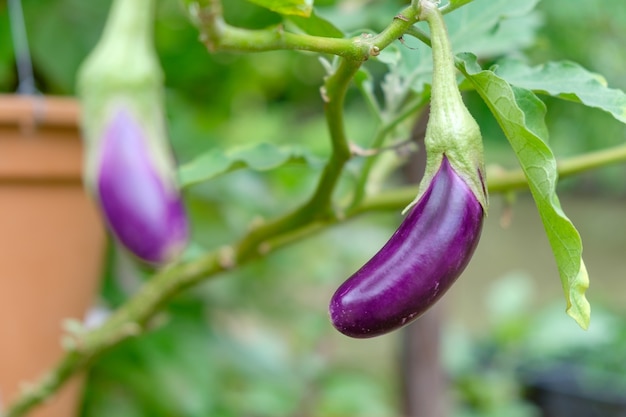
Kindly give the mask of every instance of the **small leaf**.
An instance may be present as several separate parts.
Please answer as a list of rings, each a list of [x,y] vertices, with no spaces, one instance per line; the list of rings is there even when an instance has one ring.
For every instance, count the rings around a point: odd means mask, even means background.
[[[179,168],[179,182],[181,187],[186,187],[212,179],[216,177],[238,169],[248,168],[257,171],[266,171],[274,169],[289,163],[296,163],[312,165],[318,165],[322,162],[302,149],[290,148],[283,148],[267,143],[261,143],[250,147],[240,148],[225,152],[218,149],[214,149],[203,154]]]
[[[482,70],[473,54],[460,54],[458,67],[474,86],[490,109],[506,135],[517,156],[528,181],[529,187],[535,201],[555,257],[566,299],[568,314],[584,329],[588,328],[590,317],[590,306],[584,295],[590,282],[582,258],[582,242],[578,232],[562,210],[556,193],[557,173],[556,161],[547,143],[547,132],[544,121],[545,105],[531,91],[510,85],[492,71]]]
[[[531,67],[520,61],[511,59],[500,62],[494,69],[495,73],[513,85],[534,91],[541,94],[546,94],[567,100],[581,103],[587,106],[604,110],[623,123],[626,123],[626,95],[622,90],[609,88],[605,79],[600,75],[589,71],[578,64],[569,61],[551,62],[535,67]]]
[[[316,13],[312,12],[309,17],[305,17],[298,15],[293,15],[289,17],[289,20],[295,24],[299,28],[306,33],[313,36],[317,36],[337,38],[341,38],[344,36],[343,32],[327,20],[317,15]]]
[[[247,0],[250,2],[281,14],[286,15],[309,17],[311,15],[313,8],[313,0]]]

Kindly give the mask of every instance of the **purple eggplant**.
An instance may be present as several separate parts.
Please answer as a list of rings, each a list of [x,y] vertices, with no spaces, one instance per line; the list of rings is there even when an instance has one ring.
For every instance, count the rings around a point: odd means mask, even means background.
[[[172,178],[164,173],[156,161],[154,149],[147,136],[146,132],[127,109],[121,108],[114,113],[105,128],[97,157],[96,183],[95,188],[100,205],[109,227],[120,242],[136,256],[150,263],[160,264],[172,260],[185,246],[188,230],[187,220],[181,197]]]
[[[176,165],[168,141],[164,115],[163,74],[154,45],[153,29],[155,5],[153,0],[139,0],[135,1],[113,0],[103,34],[97,44],[85,60],[78,72],[78,92],[81,102],[81,121],[85,146],[84,182],[87,188],[97,201],[112,233],[122,245],[139,258],[152,264],[161,265],[172,261],[184,250],[188,235],[188,222],[176,180]]]
[[[483,223],[483,207],[466,183],[456,172],[444,155],[439,169],[422,195],[392,237],[369,261],[338,288],[330,301],[330,317],[335,328],[345,335],[357,338],[374,337],[394,330],[417,318],[436,302],[452,285],[467,265],[478,243]]]

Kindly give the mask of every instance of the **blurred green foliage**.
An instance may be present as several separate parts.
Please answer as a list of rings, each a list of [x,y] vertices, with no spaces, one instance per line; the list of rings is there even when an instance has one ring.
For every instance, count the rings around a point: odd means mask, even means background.
[[[336,334],[327,321],[326,304],[334,288],[382,244],[397,221],[397,215],[381,214],[346,224],[187,292],[167,307],[146,336],[123,343],[99,360],[90,372],[82,415],[86,417],[125,416],[369,416],[376,417],[396,415],[400,402],[395,360],[396,337],[354,342]],[[172,144],[182,164],[205,151],[261,142],[298,145],[323,158],[329,149],[319,88],[325,71],[314,54],[276,51],[260,54],[208,54],[177,0],[160,0],[155,32],[157,46],[165,76],[168,120]],[[293,164],[265,174],[239,170],[185,191],[193,226],[193,244],[188,253],[217,248],[240,236],[252,223],[275,215],[299,204],[314,189],[315,171]],[[626,36],[626,11],[621,0],[606,0],[601,6],[581,0],[543,0],[528,24],[533,27],[523,49],[510,52],[527,57],[533,65],[551,59],[572,59],[605,76],[611,86],[625,88],[623,47]],[[73,94],[76,70],[101,33],[110,0],[23,0],[38,89],[46,94]],[[458,415],[532,415],[532,411],[519,397],[514,376],[516,363],[505,361],[486,373],[458,348],[472,341],[449,341],[457,358],[449,366],[459,401],[483,412]],[[548,124],[557,155],[569,155],[618,143],[626,139],[626,127],[600,111],[590,111],[579,105],[549,100]],[[316,12],[350,35],[383,28],[406,1],[317,0]],[[101,302],[109,309],[121,304],[141,283],[143,274],[118,252],[110,256]],[[223,1],[226,18],[231,24],[258,29],[281,22],[281,16],[242,0]],[[512,153],[484,105],[471,93],[467,99],[486,136],[488,159],[512,161]],[[15,91],[17,79],[6,5],[0,6],[0,92]],[[607,168],[570,182],[573,187],[625,194],[625,166]],[[353,141],[369,137],[374,125],[361,97],[353,90],[347,101],[347,129]],[[526,321],[511,320],[496,327],[495,339],[501,346],[528,336]],[[382,82],[384,66],[376,62],[367,64],[375,84]],[[407,49],[397,45],[403,53],[428,50],[415,39],[406,38]],[[498,387],[498,391],[485,391],[484,386]]]
[[[626,323],[619,311],[594,304],[593,324],[586,333],[571,324],[562,313],[562,306],[554,302],[537,309],[534,299],[539,288],[534,286],[532,277],[520,270],[499,278],[485,291],[482,300],[489,311],[488,320],[477,334],[471,334],[453,319],[445,329],[444,358],[445,366],[454,383],[451,396],[458,402],[454,417],[490,416],[535,417],[546,415],[579,416],[593,415],[598,410],[605,410],[600,415],[611,417],[621,415],[626,407],[625,389],[626,383],[623,353],[626,346]]]

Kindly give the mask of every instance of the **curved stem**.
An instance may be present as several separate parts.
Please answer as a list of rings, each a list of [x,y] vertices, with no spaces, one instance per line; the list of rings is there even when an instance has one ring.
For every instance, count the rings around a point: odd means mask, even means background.
[[[262,225],[254,230],[235,247],[235,261],[239,263],[271,250],[270,238],[305,226],[313,221],[327,217],[333,217],[332,202],[332,195],[336,185],[346,163],[350,159],[351,154],[345,130],[343,105],[348,86],[354,75],[359,69],[361,62],[343,59],[334,73],[327,78],[322,93],[325,103],[325,114],[332,145],[332,153],[321,175],[314,193],[306,203],[294,211],[274,221]]]

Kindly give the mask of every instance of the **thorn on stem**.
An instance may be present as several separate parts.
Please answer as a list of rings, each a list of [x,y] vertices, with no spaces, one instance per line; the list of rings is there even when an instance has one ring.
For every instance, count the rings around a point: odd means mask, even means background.
[[[262,242],[258,247],[258,251],[261,255],[265,255],[269,253],[271,250],[271,245],[267,242]]]
[[[227,246],[220,249],[218,253],[218,264],[223,268],[227,270],[236,267],[235,252],[232,246]]]
[[[363,148],[356,144],[350,141],[349,146],[350,151],[353,156],[358,156],[365,157],[377,155],[381,151],[378,149],[367,149]]]
[[[349,145],[351,154],[354,156],[368,157],[377,155],[383,152],[388,150],[392,150],[396,152],[399,157],[404,157],[416,150],[415,143],[411,140],[404,140],[399,142],[391,144],[388,146],[377,148],[371,149],[367,149],[363,148],[356,144],[351,141]]]
[[[325,103],[329,103],[330,101],[330,99],[328,95],[327,96],[327,91],[325,87],[321,87],[320,90],[320,94],[322,98],[322,99]]]
[[[399,15],[394,16],[394,19],[398,19],[403,21],[405,22],[409,22],[409,19],[403,15],[401,14],[397,14]]]
[[[407,44],[403,36],[402,36],[397,39],[402,43],[402,45],[405,47],[411,50],[418,50],[418,48],[416,47],[411,47],[408,45]]]

